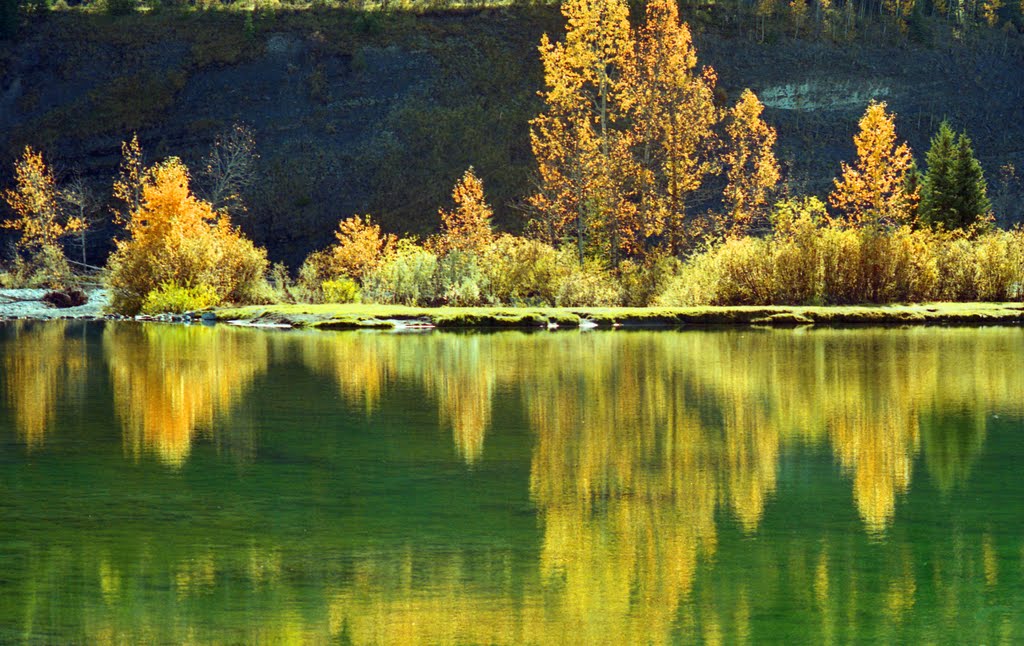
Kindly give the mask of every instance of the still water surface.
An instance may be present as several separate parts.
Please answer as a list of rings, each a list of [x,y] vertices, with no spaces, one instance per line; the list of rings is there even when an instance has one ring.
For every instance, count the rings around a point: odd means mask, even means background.
[[[357,644],[1022,643],[1024,628],[1024,330],[1016,328],[781,331],[591,332],[463,334],[313,333],[154,325],[48,322],[0,325],[0,643],[353,643]]]

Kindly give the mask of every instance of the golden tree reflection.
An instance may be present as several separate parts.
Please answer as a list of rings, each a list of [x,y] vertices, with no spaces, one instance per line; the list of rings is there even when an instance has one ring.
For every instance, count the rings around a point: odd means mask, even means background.
[[[270,345],[293,352],[316,373],[330,376],[347,405],[369,415],[422,395],[458,459],[482,472],[507,406],[519,406],[531,434],[528,493],[539,523],[502,534],[509,514],[469,501],[467,521],[498,528],[482,544],[403,524],[397,536],[349,532],[354,522],[376,518],[337,504],[326,468],[295,496],[300,510],[315,510],[324,532],[298,542],[294,532],[255,531],[249,545],[234,532],[235,518],[217,515],[177,545],[139,548],[143,555],[125,556],[118,550],[64,548],[27,559],[33,574],[30,614],[56,613],[57,579],[75,577],[94,594],[81,611],[88,643],[187,642],[414,644],[716,643],[737,644],[770,641],[781,613],[799,614],[798,638],[815,643],[929,643],[975,631],[979,642],[1021,641],[1019,624],[1002,611],[1020,603],[1023,552],[1013,531],[958,509],[950,532],[900,522],[902,497],[928,477],[946,494],[968,484],[994,415],[1024,415],[1024,372],[1007,359],[1024,352],[1024,331],[976,329],[670,333],[437,335],[297,334],[274,337],[243,330],[110,326],[104,334],[105,350],[127,449],[133,455],[152,452],[171,465],[185,461],[197,430],[209,430],[267,367]],[[796,472],[792,456],[802,451],[835,463],[844,489],[816,488],[832,474]],[[242,591],[255,610],[235,625],[201,609],[215,603],[234,611]],[[776,531],[781,514],[806,514],[809,529],[792,534]],[[19,363],[5,356],[5,380]],[[806,509],[839,501],[843,509]]]
[[[67,389],[68,383],[83,378],[87,366],[83,341],[68,336],[69,326],[66,320],[44,322],[14,322],[14,339],[4,357],[3,364],[3,377],[8,403],[13,411],[15,426],[21,440],[32,450],[43,445],[59,401]]]
[[[320,374],[328,375],[336,379],[343,401],[363,409],[368,416],[377,409],[388,389],[402,382],[415,384],[437,402],[439,425],[451,433],[457,453],[468,465],[476,462],[482,455],[485,435],[491,422],[494,395],[499,371],[493,362],[500,357],[493,352],[488,336],[431,335],[413,338],[388,334],[319,334],[296,335],[294,340],[299,346],[298,353],[307,367]]]
[[[198,432],[212,433],[215,418],[228,412],[256,377],[268,369],[268,340],[265,334],[248,330],[232,329],[211,329],[193,326],[109,326],[104,333],[104,348],[113,388],[115,409],[124,429],[124,444],[128,452],[137,459],[146,452],[153,452],[163,463],[179,468],[188,456],[194,435]]]

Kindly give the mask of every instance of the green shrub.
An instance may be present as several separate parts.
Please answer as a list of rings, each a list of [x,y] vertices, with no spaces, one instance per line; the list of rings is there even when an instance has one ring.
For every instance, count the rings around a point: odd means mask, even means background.
[[[711,253],[702,253],[694,256],[684,264],[676,275],[667,280],[663,291],[654,301],[654,305],[666,307],[683,307],[718,303],[718,286],[720,282],[719,269],[716,256]]]
[[[184,287],[172,282],[165,282],[155,289],[146,294],[142,307],[142,311],[148,314],[171,313],[181,313],[205,309],[219,304],[221,299],[213,286],[206,284],[200,284],[193,287]]]
[[[60,290],[77,285],[77,280],[63,252],[59,247],[52,245],[43,245],[26,257],[20,253],[15,255],[10,270],[4,273],[3,286],[21,288],[44,288]]]
[[[433,304],[437,298],[434,275],[438,265],[438,259],[434,254],[408,240],[404,240],[399,243],[395,254],[384,264],[364,276],[364,297],[373,302],[389,304],[422,305]]]
[[[103,8],[108,15],[115,16],[123,16],[128,15],[134,12],[138,6],[138,0],[104,0]]]
[[[453,306],[472,306],[484,304],[488,285],[486,276],[480,267],[476,254],[465,251],[451,251],[438,261],[435,275],[436,293],[441,303]]]
[[[360,301],[360,293],[358,285],[352,279],[345,277],[340,277],[336,279],[324,281],[321,285],[321,289],[323,296],[323,301],[327,303],[355,303]]]

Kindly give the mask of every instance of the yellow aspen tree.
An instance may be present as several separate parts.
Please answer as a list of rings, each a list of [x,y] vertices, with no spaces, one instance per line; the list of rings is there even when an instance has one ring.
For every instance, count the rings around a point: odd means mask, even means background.
[[[475,174],[474,169],[470,167],[455,186],[452,193],[455,209],[448,211],[440,208],[439,213],[441,221],[441,233],[433,245],[440,255],[453,251],[482,252],[494,239],[491,221],[493,211],[484,198],[483,182]]]
[[[902,32],[906,32],[907,28],[907,20],[913,11],[915,0],[883,0],[883,9],[892,16],[897,25]]]
[[[626,66],[633,49],[628,17],[628,6],[624,0],[566,0],[561,7],[567,22],[565,41],[553,43],[545,33],[539,48],[545,75],[546,90],[541,93],[547,107],[546,111],[531,122],[531,141],[540,172],[541,189],[531,201],[555,237],[570,235],[576,238],[579,260],[583,261],[592,228],[608,228],[604,223],[616,217],[621,195],[612,189],[611,160],[617,134],[615,126],[621,115],[619,108],[622,69]]]
[[[853,138],[857,153],[857,160],[852,167],[842,162],[842,177],[835,180],[835,187],[829,198],[830,205],[846,218],[847,223],[854,225],[877,224],[887,221],[899,223],[908,221],[911,206],[917,197],[906,193],[906,175],[913,164],[913,156],[907,143],[897,143],[895,128],[895,114],[886,113],[886,103],[872,102],[859,122],[860,132]]]
[[[794,37],[797,37],[804,26],[808,15],[808,8],[806,0],[790,0],[788,5],[790,17],[794,30]]]
[[[746,231],[756,216],[762,213],[770,195],[780,180],[779,166],[774,153],[776,131],[762,120],[763,106],[755,94],[749,88],[743,92],[737,105],[730,110],[730,119],[726,126],[727,148],[725,160],[727,183],[724,192],[724,201],[729,209],[730,221],[727,228],[734,234],[740,234]]]
[[[123,142],[121,146],[122,158],[119,168],[119,173],[113,184],[113,197],[123,205],[121,211],[115,211],[115,219],[119,222],[126,221],[130,214],[138,210],[141,204],[146,174],[142,151],[137,135],[133,134],[131,140]]]
[[[716,147],[714,129],[721,117],[714,103],[714,88],[717,79],[712,69],[706,67],[700,75],[696,73],[697,55],[688,26],[679,21],[677,5],[673,0],[653,0],[647,4],[645,23],[638,33],[636,55],[625,76],[624,103],[630,118],[634,149],[638,165],[637,182],[639,223],[635,230],[638,235],[664,237],[674,251],[682,242],[687,196],[700,187],[707,176],[716,171],[716,165],[709,152]]]
[[[1002,0],[984,0],[982,3],[981,12],[986,24],[991,27],[996,26],[999,20],[999,12],[1003,6]]]
[[[767,21],[773,17],[778,9],[778,0],[757,0],[755,7],[756,24],[758,31],[757,37],[759,42],[763,42],[766,36],[766,29]]]
[[[333,261],[332,268],[338,273],[342,273],[355,280],[361,281],[364,276],[382,264],[390,255],[395,248],[398,239],[392,234],[382,234],[381,227],[373,222],[369,215],[361,217],[357,215],[341,221],[335,235],[337,243],[331,251]]]
[[[54,176],[45,163],[42,154],[35,151],[30,147],[26,147],[21,158],[15,163],[15,187],[4,191],[3,198],[14,213],[15,217],[2,222],[2,227],[20,231],[21,236],[17,244],[20,250],[33,254],[49,249],[59,249],[58,244],[61,237],[84,228],[85,223],[77,217],[64,218],[60,206],[60,196]]]

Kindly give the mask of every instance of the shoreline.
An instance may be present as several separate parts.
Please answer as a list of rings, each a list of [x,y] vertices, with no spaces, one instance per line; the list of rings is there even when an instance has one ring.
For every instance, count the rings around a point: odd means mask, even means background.
[[[632,308],[622,307],[598,308],[574,307],[562,308],[534,307],[417,307],[376,305],[296,304],[216,308],[210,311],[217,322],[243,326],[332,330],[355,329],[488,329],[665,328],[719,326],[818,327],[913,325],[1019,325],[1024,323],[1024,303],[923,303],[925,304],[852,306],[721,306],[667,308],[663,307]]]
[[[838,306],[714,306],[692,307],[421,307],[363,304],[287,304],[221,307],[188,315],[167,315],[130,317],[106,312],[110,300],[104,290],[91,291],[86,305],[64,309],[52,307],[40,300],[46,290],[0,290],[0,321],[70,319],[180,322],[190,321],[272,329],[298,328],[328,330],[365,329],[400,330],[441,329],[580,329],[713,327],[808,327],[939,325],[1024,325],[1024,303],[938,303]]]

